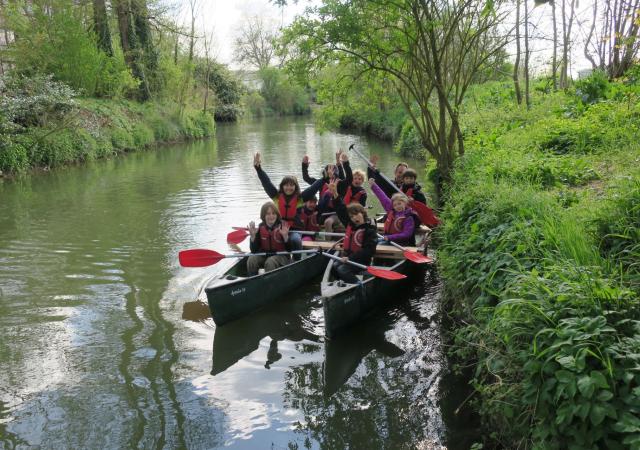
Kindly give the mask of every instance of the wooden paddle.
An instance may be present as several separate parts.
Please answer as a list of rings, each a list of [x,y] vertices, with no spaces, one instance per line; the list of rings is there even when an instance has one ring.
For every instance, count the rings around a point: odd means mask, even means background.
[[[376,277],[385,279],[390,280],[398,280],[407,278],[406,275],[393,271],[385,269],[378,268],[371,266],[366,266],[362,264],[357,263],[353,261],[347,260],[346,263],[365,270],[370,274]],[[341,257],[338,256],[331,253],[322,252],[323,255],[332,259],[336,260],[340,262],[344,262]]]
[[[241,258],[255,255],[260,256],[287,255],[293,254],[310,253],[318,252],[318,249],[296,250],[292,251],[276,252],[246,253],[226,254],[221,254],[213,250],[203,249],[190,249],[190,250],[179,251],[179,261],[181,266],[186,267],[203,267],[217,264],[220,260],[227,258]]]
[[[434,261],[430,257],[414,251],[409,250],[394,242],[385,240],[389,244],[403,251],[403,256],[407,259],[415,263],[420,264],[432,263]],[[379,234],[378,233],[378,237],[382,239],[385,237]]]
[[[423,203],[415,200],[411,200],[410,203],[411,208],[415,210],[419,217],[421,222],[432,228],[438,225],[440,221],[433,211],[433,210]],[[368,165],[373,168],[368,158],[359,151],[355,149],[354,144],[351,144],[348,149],[351,150],[367,162]],[[382,172],[378,171],[379,175],[391,186],[400,193],[403,193],[401,189],[396,186],[395,183],[385,176]]]

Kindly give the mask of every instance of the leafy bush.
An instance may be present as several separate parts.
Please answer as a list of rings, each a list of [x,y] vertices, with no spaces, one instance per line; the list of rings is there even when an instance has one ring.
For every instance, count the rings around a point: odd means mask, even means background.
[[[402,155],[417,158],[426,159],[427,152],[423,146],[419,135],[416,131],[411,121],[407,120],[402,127],[398,141],[394,147],[394,150]]]
[[[590,105],[606,99],[610,89],[610,84],[606,73],[602,70],[594,70],[591,75],[583,79],[580,79],[575,82],[575,94],[579,100],[584,105]]]
[[[15,172],[20,173],[25,171],[29,165],[29,159],[27,149],[20,143],[11,142],[10,137],[0,135],[0,171],[5,172]]]
[[[18,131],[22,128],[32,126],[47,126],[50,122],[59,120],[77,106],[74,98],[76,94],[70,87],[63,83],[54,81],[51,75],[44,76],[38,75],[31,77],[17,75],[5,77],[0,77],[0,132],[13,132]]]
[[[95,43],[95,37],[85,29],[81,8],[77,8],[73,3],[63,0],[54,0],[47,2],[30,2],[30,15],[25,15],[20,9],[18,3],[8,9],[6,16],[10,28],[20,37],[10,44],[8,52],[12,54],[16,72],[30,76],[38,74],[53,74],[57,80],[64,82],[83,94],[90,96],[100,95],[114,96],[135,85],[133,79],[126,66],[121,52],[115,52],[114,56],[110,57],[98,49]]]

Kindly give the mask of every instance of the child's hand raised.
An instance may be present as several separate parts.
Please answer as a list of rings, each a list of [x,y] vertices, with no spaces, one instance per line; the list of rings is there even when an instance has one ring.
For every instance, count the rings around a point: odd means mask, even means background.
[[[375,169],[379,160],[379,159],[378,155],[374,154],[372,155],[371,156],[369,162],[370,162],[370,166],[374,169]]]
[[[302,159],[302,164],[309,165],[310,162],[309,157],[308,155],[304,155]]]
[[[253,241],[258,231],[253,220],[249,224],[248,228],[251,238]]]
[[[257,152],[254,156],[253,165],[256,167],[260,167],[261,165],[261,157],[260,152]]]
[[[279,230],[281,235],[283,238],[284,242],[287,242],[289,234],[290,227],[289,223],[285,221],[281,223],[280,230]]]
[[[334,181],[328,184],[328,189],[329,191],[335,199],[338,195],[338,180],[334,180]]]
[[[374,178],[370,178],[368,181],[369,186],[372,187],[376,185],[375,179]]]
[[[341,158],[342,153],[343,155],[343,150],[341,149],[339,149],[337,153],[336,151],[335,157],[336,155],[336,164],[340,164]]]
[[[344,152],[340,154],[340,162],[344,163],[349,161],[348,153]]]

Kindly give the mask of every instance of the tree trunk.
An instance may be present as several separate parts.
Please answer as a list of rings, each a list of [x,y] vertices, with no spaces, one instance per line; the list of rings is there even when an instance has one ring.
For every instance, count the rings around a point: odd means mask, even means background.
[[[106,9],[105,0],[93,0],[93,11],[95,31],[96,31],[98,48],[108,55],[113,57],[113,52],[111,40],[111,37]]]
[[[558,87],[557,60],[558,36],[557,31],[557,18],[556,13],[555,0],[552,0],[551,2],[552,10],[553,37],[553,47],[552,66],[552,70],[553,90],[557,91]]]
[[[525,101],[527,109],[530,109],[531,104],[530,99],[530,87],[529,64],[530,55],[529,48],[529,38],[528,9],[528,5],[527,0],[524,0],[525,14],[524,13],[525,25],[525,59],[524,63],[525,77]]]
[[[591,25],[590,30],[584,45],[584,54],[586,58],[591,64],[593,70],[597,69],[597,65],[590,52],[589,51],[589,46],[591,42],[594,32],[596,24],[597,16],[597,1],[594,1],[593,8],[592,24]]]
[[[522,104],[522,95],[520,86],[519,81],[519,69],[521,52],[520,41],[520,0],[516,0],[516,22],[515,26],[516,36],[516,60],[515,58],[513,73],[514,87],[516,95],[517,104],[519,105]]]

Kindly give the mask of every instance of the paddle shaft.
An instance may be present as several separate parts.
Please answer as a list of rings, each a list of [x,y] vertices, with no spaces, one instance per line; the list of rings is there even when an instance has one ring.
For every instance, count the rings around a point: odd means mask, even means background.
[[[345,262],[354,266],[365,270],[368,269],[368,266],[358,263],[355,262],[347,259]],[[330,253],[322,252],[322,254],[330,258],[340,262],[344,262],[341,257],[338,256]]]
[[[303,250],[284,251],[278,252],[270,252],[248,253],[232,254],[224,255],[225,258],[229,258],[253,256],[269,256],[284,255],[297,254],[317,252],[319,251],[316,249],[307,249]]]
[[[354,145],[353,144],[348,148],[351,150],[359,156],[364,160],[365,160],[369,167],[373,169],[375,169],[367,157],[360,152],[360,151],[356,149]],[[380,171],[376,171],[381,177],[383,179],[398,192],[404,194],[400,188],[386,176]]]

